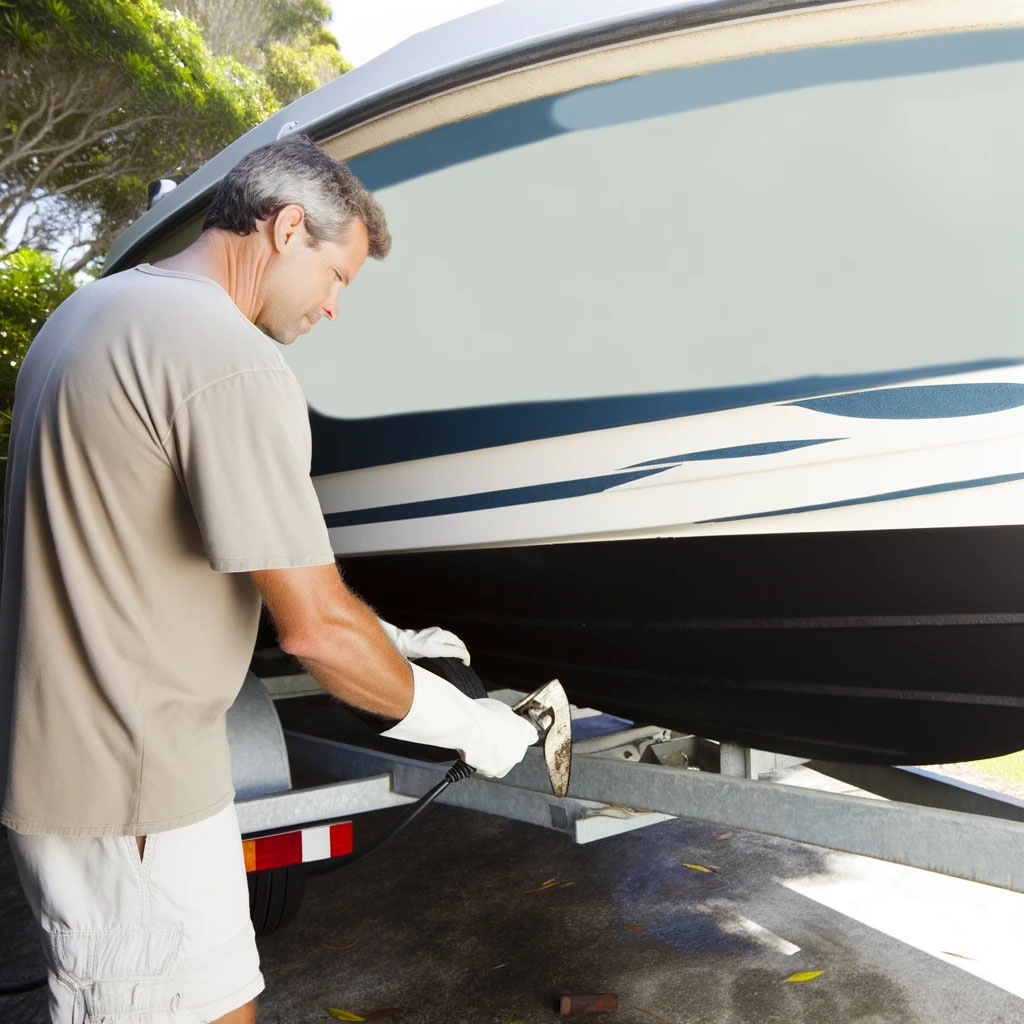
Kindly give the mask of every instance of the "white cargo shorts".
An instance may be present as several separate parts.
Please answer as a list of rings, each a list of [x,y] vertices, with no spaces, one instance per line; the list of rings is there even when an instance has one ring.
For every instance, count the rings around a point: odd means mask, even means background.
[[[188,1024],[212,1021],[251,1000],[265,988],[249,912],[243,849],[233,803],[214,816],[188,826],[148,835],[141,859],[135,836],[75,837],[7,832],[22,886],[39,927],[48,970],[52,1024]]]

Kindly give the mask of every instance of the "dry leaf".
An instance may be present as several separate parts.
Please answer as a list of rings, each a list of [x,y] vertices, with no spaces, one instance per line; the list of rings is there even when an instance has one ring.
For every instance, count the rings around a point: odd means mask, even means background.
[[[492,971],[500,969],[508,965],[508,962],[506,962],[495,966],[491,968]]]
[[[540,887],[533,889],[524,891],[524,894],[531,894],[545,891],[558,885],[557,879],[552,878],[545,881]]]
[[[355,1022],[363,1022],[365,1018],[345,1010],[337,1008],[328,1007],[327,1012],[334,1018],[342,1021]]]
[[[572,880],[567,882],[561,883],[559,887],[567,887],[571,886],[575,884]]]
[[[822,975],[825,971],[806,971],[793,974],[784,980],[787,982],[792,982],[797,983],[810,981],[815,979]]]
[[[363,936],[361,936],[346,945],[334,945],[328,944],[319,939],[314,939],[315,944],[319,947],[331,951],[344,951],[352,949],[362,941]]]
[[[733,838],[734,833],[730,832],[726,832],[717,836],[714,836],[715,840],[725,840]]]
[[[681,862],[682,866],[694,871],[702,873],[718,873],[717,867],[684,862]]]
[[[949,951],[941,951],[943,954],[962,959],[969,960],[973,961],[975,958]]]
[[[632,932],[638,932],[643,930],[643,926],[633,923],[625,925],[625,930]]]

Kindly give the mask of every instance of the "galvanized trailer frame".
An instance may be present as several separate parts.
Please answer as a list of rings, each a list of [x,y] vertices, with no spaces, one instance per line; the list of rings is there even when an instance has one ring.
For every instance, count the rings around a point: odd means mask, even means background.
[[[875,795],[853,796],[787,785],[776,779],[797,759],[722,744],[719,772],[639,762],[634,729],[623,745],[610,738],[608,751],[574,755],[569,795],[562,799],[552,796],[541,752],[535,747],[505,779],[472,778],[450,786],[438,801],[550,828],[584,843],[677,817],[754,831],[1024,892],[1024,802],[917,769],[808,763],[808,767]],[[282,733],[278,724],[283,757],[344,781],[307,789],[254,792],[235,801],[243,836],[412,803],[439,781],[448,765],[430,764],[296,732]],[[295,676],[276,687],[277,699],[318,690],[314,681]],[[262,714],[275,713],[264,684],[252,675],[245,685],[250,697],[263,704]],[[491,694],[510,703],[521,697],[512,690]]]

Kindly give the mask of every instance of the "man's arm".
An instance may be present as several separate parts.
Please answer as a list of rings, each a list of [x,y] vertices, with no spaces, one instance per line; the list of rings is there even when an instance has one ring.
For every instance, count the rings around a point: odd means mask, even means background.
[[[345,702],[392,719],[404,719],[413,701],[413,677],[411,667],[389,640],[374,612],[345,586],[334,564],[320,566],[263,570],[250,572],[276,625],[280,649],[297,658],[322,687]]]
[[[411,667],[392,644],[373,611],[345,587],[334,565],[311,567],[262,570],[251,573],[277,626],[279,647],[298,658],[325,689],[350,704],[401,721],[382,735],[387,737],[458,750],[465,761],[485,775],[502,777],[522,759],[528,746],[538,740],[537,730],[503,703],[489,697],[472,699],[421,666]]]

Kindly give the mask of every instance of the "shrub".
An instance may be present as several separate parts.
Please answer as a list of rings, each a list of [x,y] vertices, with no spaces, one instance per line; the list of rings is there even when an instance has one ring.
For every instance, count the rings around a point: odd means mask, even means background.
[[[49,315],[76,287],[73,276],[57,266],[48,254],[23,247],[0,258],[0,457],[6,458],[17,374],[31,342]]]

